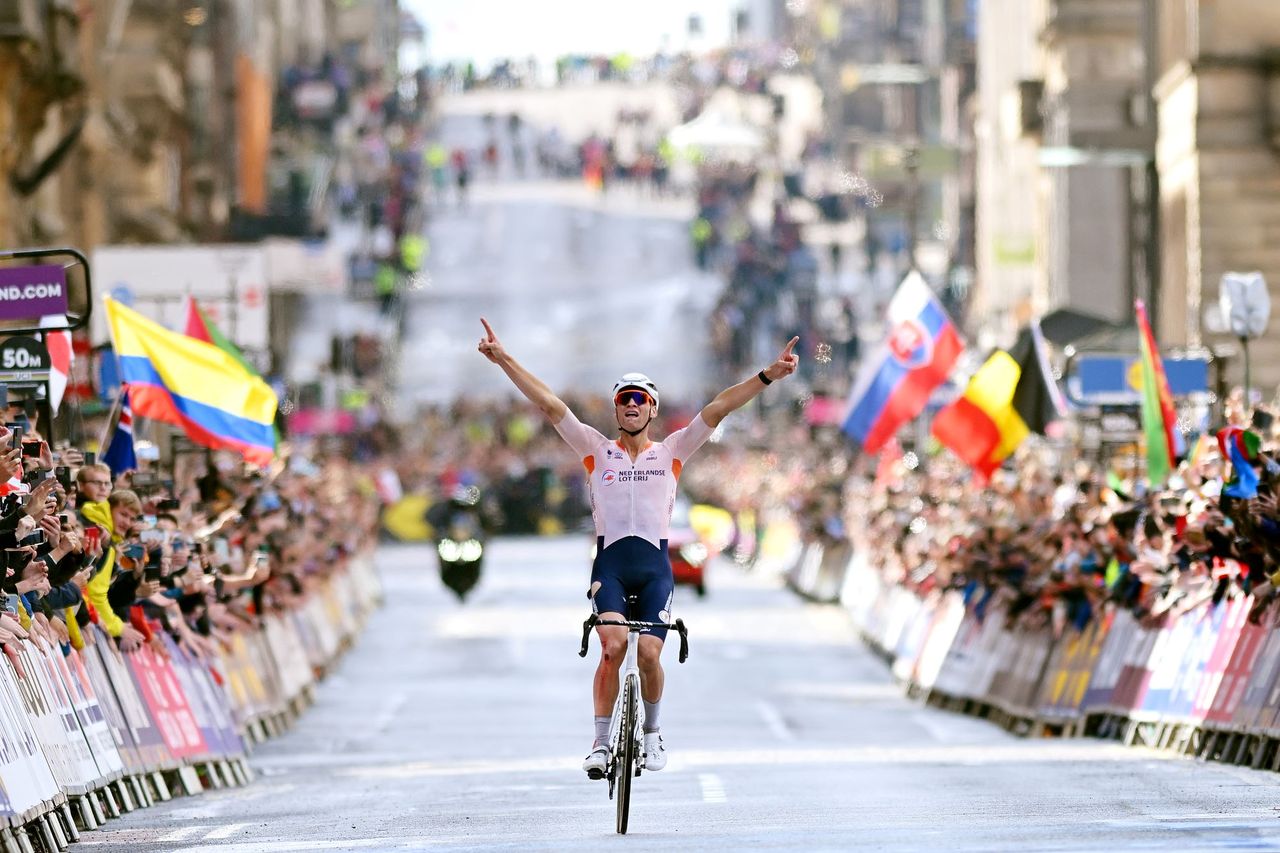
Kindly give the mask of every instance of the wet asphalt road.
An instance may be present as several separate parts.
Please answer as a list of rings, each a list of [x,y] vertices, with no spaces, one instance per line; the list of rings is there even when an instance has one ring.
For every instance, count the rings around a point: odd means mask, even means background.
[[[839,609],[801,604],[770,580],[717,564],[706,601],[679,589],[676,609],[691,628],[691,659],[679,667],[670,648],[663,732],[673,755],[667,769],[638,779],[628,837],[614,835],[614,811],[602,783],[588,782],[579,766],[590,740],[589,684],[593,665],[576,656],[587,564],[585,539],[505,540],[491,546],[487,574],[471,600],[460,607],[439,584],[428,548],[387,548],[379,556],[389,600],[357,647],[318,691],[318,701],[292,732],[259,748],[252,761],[260,776],[248,789],[212,792],[139,811],[85,836],[84,849],[245,853],[352,850],[581,850],[672,847],[693,850],[1159,850],[1280,849],[1280,775],[1175,759],[1094,741],[1019,740],[986,723],[922,707],[903,698],[880,662],[855,642]]]

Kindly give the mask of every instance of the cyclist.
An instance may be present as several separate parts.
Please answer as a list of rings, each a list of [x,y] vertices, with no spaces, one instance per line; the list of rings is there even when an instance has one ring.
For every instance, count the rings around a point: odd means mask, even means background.
[[[670,623],[673,582],[666,537],[681,468],[728,414],[750,401],[769,384],[792,374],[798,365],[795,337],[785,346],[776,361],[752,377],[719,393],[690,424],[655,444],[648,431],[661,403],[656,385],[645,374],[627,373],[613,385],[613,397],[619,437],[614,441],[581,422],[553,392],[506,351],[485,319],[481,319],[486,335],[479,340],[478,351],[501,368],[525,397],[538,406],[581,459],[587,472],[597,538],[597,552],[588,593],[594,611],[603,620],[624,620],[627,595],[638,595],[635,620]],[[619,670],[626,652],[627,628],[601,625],[598,630],[602,651],[593,686],[595,737],[583,767],[592,779],[604,778],[609,750],[608,729],[618,690]],[[645,768],[656,771],[666,766],[667,758],[659,730],[659,708],[664,678],[660,660],[666,629],[651,629],[639,636],[638,657],[645,714]]]

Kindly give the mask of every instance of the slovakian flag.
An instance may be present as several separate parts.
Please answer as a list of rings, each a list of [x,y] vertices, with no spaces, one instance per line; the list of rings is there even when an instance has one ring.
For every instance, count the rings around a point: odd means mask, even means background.
[[[134,470],[138,467],[133,438],[133,421],[127,386],[121,390],[122,396],[119,417],[105,452],[101,457],[101,461],[110,467],[113,480],[124,472]]]
[[[961,397],[939,411],[932,423],[931,433],[985,480],[1032,433],[1045,434],[1049,424],[1065,415],[1066,407],[1048,369],[1043,340],[1037,324],[1022,331],[1011,350],[996,350],[972,377]]]
[[[1175,408],[1162,362],[1143,301],[1135,300],[1137,322],[1140,335],[1142,387],[1141,398],[1141,418],[1145,437],[1148,481],[1153,484],[1164,484],[1174,467],[1177,444]]]
[[[843,421],[843,431],[859,442],[867,453],[876,453],[897,433],[898,429],[922,411],[934,389],[948,378],[964,348],[959,333],[934,294],[918,273],[913,272],[902,282],[889,305],[887,315],[888,334],[884,342],[860,367]]]

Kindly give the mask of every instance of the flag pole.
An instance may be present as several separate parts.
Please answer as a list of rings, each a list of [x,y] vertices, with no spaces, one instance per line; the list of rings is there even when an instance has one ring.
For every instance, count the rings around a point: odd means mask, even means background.
[[[124,396],[127,390],[125,385],[121,384],[110,411],[105,428],[100,439],[97,452],[99,457],[103,455],[109,446],[109,441],[117,426],[122,409]]]

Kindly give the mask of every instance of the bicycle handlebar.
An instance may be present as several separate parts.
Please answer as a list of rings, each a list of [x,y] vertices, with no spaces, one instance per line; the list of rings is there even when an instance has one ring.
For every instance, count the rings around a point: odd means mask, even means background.
[[[582,641],[579,656],[585,657],[588,651],[590,635],[593,628],[601,625],[625,627],[636,632],[646,628],[664,628],[677,631],[680,637],[679,663],[686,662],[688,655],[688,640],[686,627],[682,619],[677,619],[674,623],[648,622],[625,620],[601,620],[593,613],[583,624]]]

